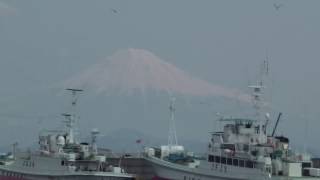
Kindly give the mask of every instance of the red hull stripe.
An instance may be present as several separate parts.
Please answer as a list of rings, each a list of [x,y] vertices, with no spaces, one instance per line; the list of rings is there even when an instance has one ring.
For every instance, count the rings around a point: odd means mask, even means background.
[[[171,180],[169,179],[161,178],[161,177],[156,176],[151,179],[153,180]]]
[[[27,180],[25,179],[24,179],[17,177],[4,176],[0,175],[0,180]]]

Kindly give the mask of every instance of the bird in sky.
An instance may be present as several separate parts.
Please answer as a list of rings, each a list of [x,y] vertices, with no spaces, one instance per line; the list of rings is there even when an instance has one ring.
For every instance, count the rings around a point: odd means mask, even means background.
[[[116,9],[112,8],[111,7],[111,11],[114,13],[118,13],[118,11]]]
[[[278,12],[278,10],[285,5],[281,4],[278,4],[274,3],[273,5],[276,11],[277,10]]]

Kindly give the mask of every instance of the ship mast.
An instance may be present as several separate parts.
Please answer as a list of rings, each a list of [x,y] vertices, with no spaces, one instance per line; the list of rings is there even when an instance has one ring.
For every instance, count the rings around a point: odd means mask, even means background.
[[[248,86],[251,90],[252,88],[252,99],[253,107],[255,110],[255,119],[258,121],[259,127],[260,141],[261,143],[263,138],[266,134],[266,128],[268,119],[267,118],[265,123],[263,123],[262,109],[265,103],[263,97],[264,93],[263,90],[265,89],[264,82],[265,77],[268,75],[269,71],[268,57],[267,60],[263,61],[263,63],[261,66],[260,76],[259,79],[255,85]]]
[[[265,89],[264,83],[265,79],[268,74],[269,68],[268,62],[266,59],[263,63],[261,67],[260,76],[256,84],[256,85],[249,86],[249,88],[253,89],[252,96],[253,106],[255,110],[255,114],[256,118],[260,121],[262,120],[261,111],[264,101],[263,97],[262,97],[264,94],[263,90]]]
[[[76,113],[75,109],[77,104],[78,97],[78,93],[84,91],[80,89],[75,89],[69,88],[65,90],[72,92],[71,93],[72,97],[71,102],[71,113],[69,114],[67,113],[61,114],[65,117],[66,121],[65,121],[67,129],[68,129],[68,143],[75,143],[74,131],[74,127],[76,122]]]
[[[170,107],[169,105],[170,115],[169,131],[168,142],[168,146],[171,151],[172,146],[177,146],[178,144],[177,135],[176,135],[175,118],[175,99],[173,96],[170,101]]]
[[[97,141],[97,139],[100,133],[98,130],[99,129],[94,129],[91,131],[91,135],[92,141],[91,139],[92,143],[91,141],[92,149],[93,152],[96,156],[98,154]]]

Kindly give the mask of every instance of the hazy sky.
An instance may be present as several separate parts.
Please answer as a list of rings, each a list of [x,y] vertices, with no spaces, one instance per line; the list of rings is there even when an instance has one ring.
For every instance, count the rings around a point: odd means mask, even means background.
[[[297,143],[302,143],[305,137],[311,143],[318,140],[320,90],[319,78],[320,74],[320,22],[320,0],[205,0],[163,0],[159,1],[141,0],[67,0],[0,0],[0,113],[1,117],[0,140],[4,143],[9,143],[13,140],[22,140],[26,137],[35,138],[40,125],[41,117],[47,119],[65,108],[58,103],[65,103],[64,96],[59,95],[56,85],[121,49],[134,48],[145,49],[191,74],[212,83],[245,91],[249,81],[255,80],[258,65],[268,56],[270,64],[270,84],[269,89],[273,113],[284,111],[284,120],[278,131],[289,135]],[[209,130],[208,126],[215,111],[203,113],[203,121],[195,122],[191,120],[179,130],[181,135],[205,141]],[[145,133],[155,132],[155,136],[161,136],[161,130],[151,124],[137,124],[136,129],[140,126]],[[120,124],[114,125],[106,123],[106,129],[101,131],[110,131],[123,126]],[[274,3],[283,5],[278,11],[274,7]],[[83,107],[98,108],[91,104]],[[164,113],[167,107],[163,99]],[[200,127],[193,129],[195,123]],[[9,133],[13,138],[7,139]],[[320,148],[317,142],[315,147]]]

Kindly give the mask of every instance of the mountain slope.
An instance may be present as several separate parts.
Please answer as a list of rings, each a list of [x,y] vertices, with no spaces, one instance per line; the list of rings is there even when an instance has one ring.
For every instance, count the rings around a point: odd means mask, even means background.
[[[225,88],[191,76],[187,73],[173,65],[161,59],[149,51],[142,49],[128,49],[126,50],[120,50],[113,55],[98,63],[92,66],[75,76],[69,79],[65,83],[65,87],[75,87],[94,90],[96,93],[103,94],[121,94],[144,93],[151,90],[158,92],[165,92],[171,94],[178,94],[196,96],[215,96],[231,98],[235,98],[244,101],[248,101],[250,97],[234,89]]]

